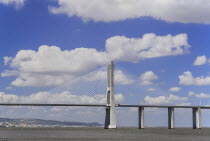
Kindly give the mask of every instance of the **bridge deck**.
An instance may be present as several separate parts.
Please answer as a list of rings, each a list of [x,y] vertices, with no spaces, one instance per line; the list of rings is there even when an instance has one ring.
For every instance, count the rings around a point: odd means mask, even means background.
[[[143,107],[148,108],[146,107],[151,108],[170,108],[168,107],[177,108],[197,108],[206,109],[210,109],[210,106],[180,106],[182,105],[178,106],[175,106],[171,105],[173,106],[169,105],[123,105],[119,104],[115,106],[118,107]]]
[[[0,106],[77,106],[92,107],[107,107],[107,105],[97,104],[44,104],[30,103],[0,103]]]
[[[46,104],[30,103],[0,103],[0,106],[74,106],[89,107],[110,107],[104,104]],[[168,107],[176,108],[197,108],[206,109],[210,109],[210,106],[182,106],[160,105],[130,105],[122,104],[124,105],[119,104],[115,106],[118,107],[138,107],[153,108],[170,108]]]

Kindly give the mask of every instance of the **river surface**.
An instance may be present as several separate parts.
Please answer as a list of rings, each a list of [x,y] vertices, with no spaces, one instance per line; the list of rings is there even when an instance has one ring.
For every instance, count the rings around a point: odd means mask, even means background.
[[[210,128],[196,129],[189,129],[183,128],[175,129],[155,128],[141,129],[129,128],[107,129],[91,127],[90,128],[86,127],[73,127],[71,128],[0,128],[0,141],[69,141],[73,140],[78,141],[210,141]]]

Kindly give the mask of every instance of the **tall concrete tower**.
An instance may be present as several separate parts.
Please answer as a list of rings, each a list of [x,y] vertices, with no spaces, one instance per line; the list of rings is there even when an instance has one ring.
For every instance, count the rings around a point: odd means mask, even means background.
[[[107,71],[107,106],[110,106],[106,108],[105,124],[104,127],[105,129],[112,128],[116,128],[116,117],[115,108],[114,91],[114,61],[112,61],[108,64]]]

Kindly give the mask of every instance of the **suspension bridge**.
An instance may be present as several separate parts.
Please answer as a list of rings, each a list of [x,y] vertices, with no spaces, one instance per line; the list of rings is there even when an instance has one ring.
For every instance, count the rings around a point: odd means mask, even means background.
[[[181,109],[179,108],[186,109],[191,109],[192,111],[192,127],[195,129],[201,128],[201,109],[210,109],[210,107],[208,106],[190,106],[178,105],[180,106],[174,105],[147,105],[117,104],[115,103],[114,84],[114,71],[114,63],[112,60],[108,65],[106,74],[107,76],[106,81],[107,79],[106,95],[105,97],[97,95],[93,98],[97,100],[102,98],[103,100],[102,101],[104,102],[98,102],[101,103],[105,103],[103,104],[96,104],[92,103],[86,104],[77,104],[79,103],[70,104],[66,103],[69,101],[62,103],[40,103],[40,101],[37,103],[32,103],[34,102],[29,103],[25,103],[23,102],[19,103],[16,101],[20,100],[24,101],[24,97],[20,97],[19,99],[14,102],[10,103],[0,103],[0,106],[58,106],[62,107],[66,106],[73,107],[104,107],[105,109],[105,117],[104,128],[107,129],[112,129],[117,128],[116,111],[116,107],[122,108],[126,107],[127,108],[137,108],[138,110],[138,125],[139,129],[141,129],[145,128],[144,123],[144,108],[161,108],[168,109],[168,128],[171,129],[175,128],[174,124],[175,120],[174,116],[175,114],[174,108],[175,109]],[[59,87],[59,90],[63,92],[66,88],[62,87]],[[56,90],[51,90],[51,93],[57,93],[58,89]],[[45,97],[41,99],[47,99],[47,97]],[[68,85],[64,83],[65,87]],[[75,86],[71,86],[74,87],[75,89]],[[68,87],[70,87],[69,84]]]

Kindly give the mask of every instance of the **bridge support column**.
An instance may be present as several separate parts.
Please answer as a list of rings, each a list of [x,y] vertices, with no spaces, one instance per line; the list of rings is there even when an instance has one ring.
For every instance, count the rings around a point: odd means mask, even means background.
[[[114,62],[112,61],[108,64],[107,75],[107,106],[110,106],[106,108],[106,113],[105,124],[104,128],[106,129],[111,128],[116,128],[116,117],[115,108],[114,91]]]
[[[107,129],[109,128],[110,122],[110,107],[106,107],[105,116],[105,121],[104,128]]]
[[[201,128],[201,108],[199,107],[197,108],[192,108],[192,115],[193,125],[193,129],[197,129]]]
[[[138,111],[139,121],[139,129],[144,129],[144,107],[138,107]]]
[[[168,129],[174,129],[174,108],[172,107],[168,107]]]

